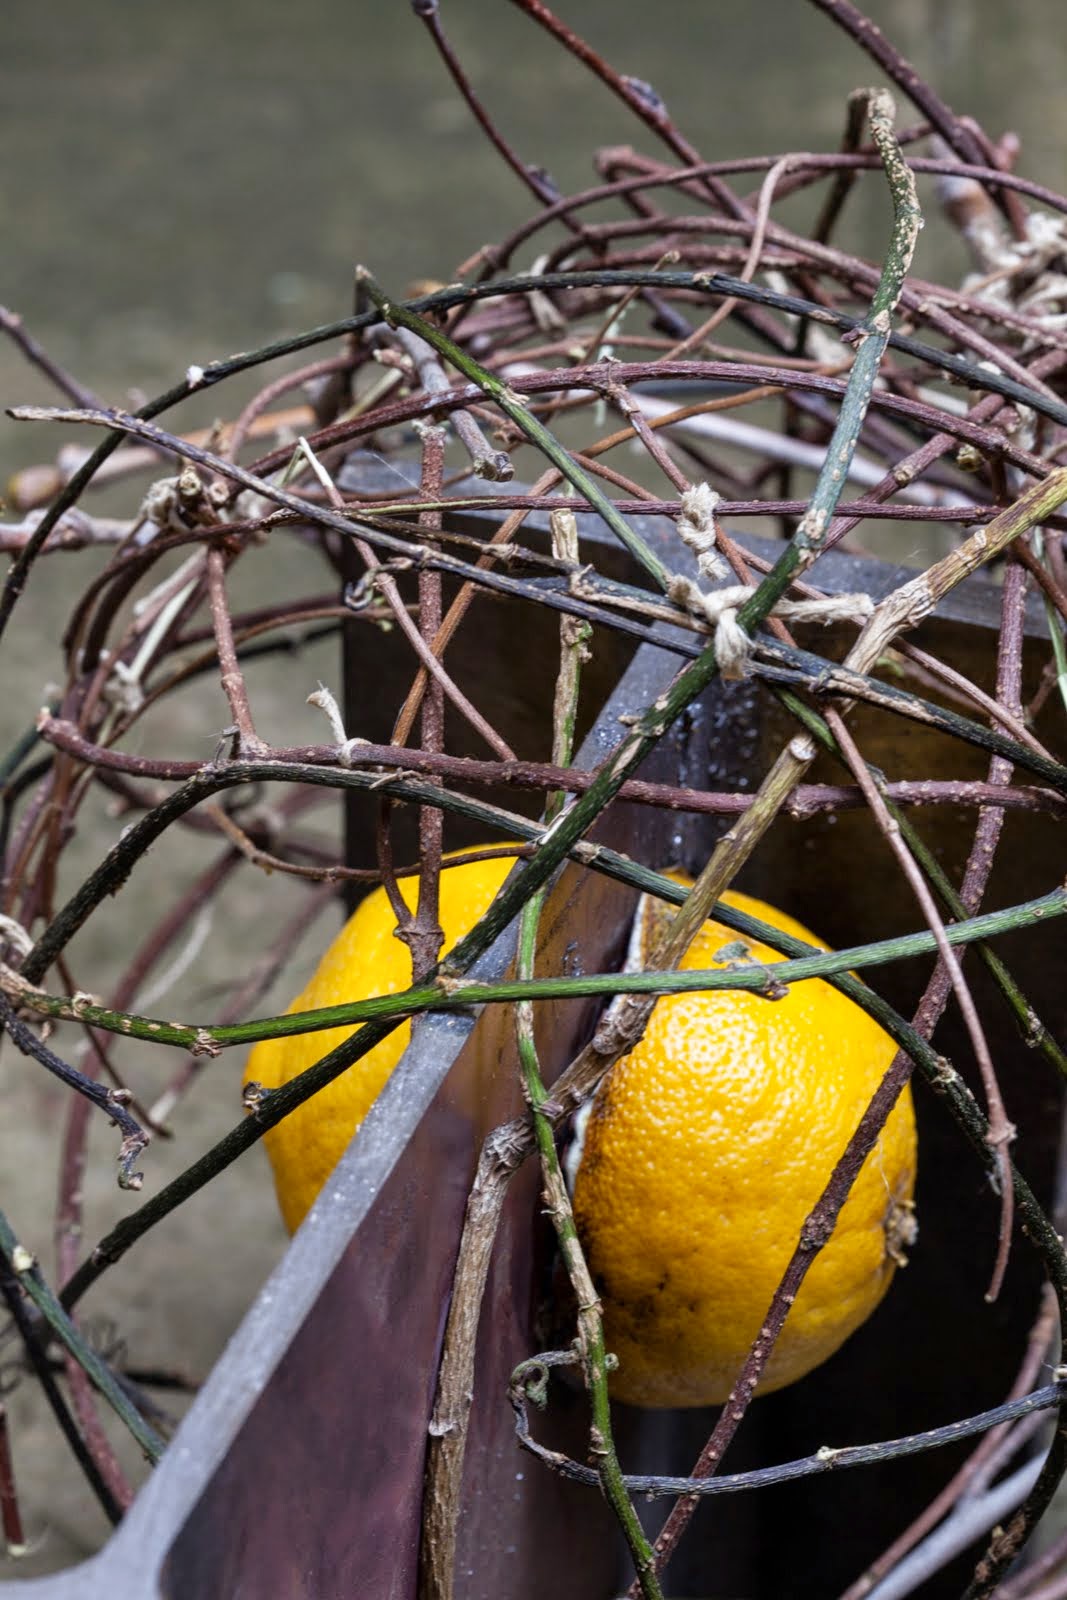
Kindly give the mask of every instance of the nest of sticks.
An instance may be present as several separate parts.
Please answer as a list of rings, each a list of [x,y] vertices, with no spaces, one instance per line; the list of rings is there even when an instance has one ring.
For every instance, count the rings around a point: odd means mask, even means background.
[[[451,1002],[464,970],[510,920],[534,918],[538,893],[568,857],[678,899],[651,868],[585,848],[586,833],[615,797],[745,818],[717,845],[697,883],[689,923],[669,922],[658,960],[665,992],[686,940],[777,819],[865,805],[914,893],[916,934],[897,954],[931,953],[929,985],[914,1020],[880,1011],[901,1050],[820,1205],[832,1218],[909,1074],[933,1080],[999,1195],[1000,1225],[990,1245],[991,1297],[1002,1281],[1017,1213],[1048,1277],[1047,1301],[1010,1402],[975,1422],[977,1463],[1034,1446],[1033,1414],[1063,1405],[1060,1383],[1036,1387],[1067,1292],[1061,1216],[1048,1216],[1012,1162],[1012,1121],[956,949],[1067,909],[1054,862],[1044,898],[983,915],[983,899],[1005,813],[1067,809],[1067,768],[1049,745],[1062,734],[1067,682],[1067,586],[1061,506],[1067,499],[1067,199],[1016,175],[1016,151],[952,111],[847,0],[813,0],[900,89],[906,116],[885,90],[860,90],[848,101],[840,150],[711,161],[690,144],[650,86],[620,74],[537,0],[515,3],[613,91],[656,155],[621,145],[594,154],[595,183],[567,196],[510,145],[450,47],[435,0],[413,5],[471,111],[535,203],[528,222],[458,267],[454,281],[394,299],[361,267],[351,316],[199,369],[133,414],[105,405],[53,362],[11,312],[2,326],[62,394],[56,407],[13,407],[11,416],[97,430],[94,449],[73,443],[11,484],[0,630],[18,629],[42,573],[76,549],[98,558],[45,665],[59,687],[3,761],[0,1020],[13,1046],[69,1088],[54,1278],[44,1272],[0,1218],[0,1282],[24,1363],[39,1376],[101,1503],[116,1518],[132,1495],[101,1430],[98,1406],[114,1408],[152,1460],[164,1446],[137,1384],[74,1316],[85,1289],[162,1219],[406,1014]],[[384,881],[412,956],[412,990],[155,1194],[149,1140],[167,1129],[206,1062],[273,1029],[248,1020],[308,926],[347,886]],[[411,688],[388,745],[366,743],[328,688],[308,686],[325,719],[322,743],[280,747],[263,738],[257,708],[257,671],[347,627],[393,630],[410,648]],[[448,646],[487,590],[560,613],[559,684],[549,763],[514,749],[449,673]],[[786,704],[797,730],[754,794],[639,784],[633,774],[661,736],[716,676],[751,679]],[[296,879],[299,897],[214,1018],[161,1025],[134,1006],[152,973],[172,965],[198,909],[260,871]],[[583,655],[602,629],[650,639],[669,622],[683,643],[667,705],[649,706],[592,775],[568,774]],[[514,840],[516,816],[476,795],[503,786],[542,797],[507,889],[458,953],[441,951],[435,894],[448,815]],[[908,641],[906,633],[971,573],[994,562],[1002,580],[993,696]],[[986,779],[899,780],[870,768],[848,725],[859,700],[985,751]],[[583,1310],[584,1373],[602,1437],[596,1471],[632,1547],[635,1591],[651,1597],[694,1502],[684,1497],[651,1548],[611,1447],[605,1364],[595,1309]],[[154,843],[155,923],[129,934],[127,969],[103,999],[79,989],[66,949]],[[833,548],[863,553],[865,534],[887,520],[930,529],[936,555],[884,599],[821,592],[818,558]],[[77,1249],[81,1175],[91,1117],[115,1124],[119,1182],[148,1196],[95,1251]],[[990,1595],[1044,1513],[1067,1462],[1067,1433],[1055,1430],[1041,1472],[983,1559],[968,1595]],[[208,760],[184,750],[167,722],[175,696],[199,677],[221,682],[231,713]],[[343,789],[376,810],[377,868],[358,871],[307,817]],[[168,432],[166,414],[190,395],[261,370],[265,381],[239,414],[199,434]],[[280,540],[304,550],[309,590],[245,609],[233,603],[234,574],[266,565]],[[950,802],[969,818],[970,850],[962,880],[952,883],[922,844],[921,806]],[[921,222],[959,230],[974,266],[963,285],[929,283],[911,272]],[[64,862],[80,818],[100,796],[127,821],[122,834],[72,889]],[[628,1006],[571,1067],[567,1087],[586,1091],[639,1036],[649,1007]],[[834,243],[857,184],[885,190],[885,247],[870,261]],[[572,512],[593,512],[629,552],[638,580],[622,584],[579,557]],[[949,1000],[963,1007],[981,1092],[948,1075],[929,1038]],[[759,1342],[693,1476],[706,1478],[739,1425],[770,1349]],[[1067,1057],[1003,962],[993,972],[1029,1041],[1062,1074]],[[1047,663],[1033,695],[1022,700],[1023,617],[1035,594],[1048,612]],[[1067,1539],[996,1589],[1014,1597],[1060,1594]],[[636,516],[664,519],[696,559],[698,578],[678,572],[635,529]],[[533,1062],[520,1154],[565,1110],[567,1095],[540,1096]],[[851,631],[846,653],[833,662],[796,643],[794,628],[830,620]],[[151,1099],[115,1039],[178,1061]],[[0,1413],[0,1481],[8,1543],[22,1542],[19,1504]],[[398,806],[418,808],[418,859],[395,861],[390,826]],[[196,878],[168,887],[168,844],[177,829],[198,848]],[[387,491],[362,485],[352,464],[371,451],[398,465]],[[446,705],[483,744],[476,762],[445,747]],[[812,1254],[799,1247],[767,1322],[778,1328]],[[930,1517],[911,1528],[864,1580],[882,1576],[927,1536]],[[547,1138],[540,1159],[561,1231],[568,1206]],[[431,1560],[426,1593],[452,1593],[447,1535]],[[126,517],[96,515],[92,496],[106,484],[128,496]],[[754,522],[780,542],[763,560],[733,536]],[[840,762],[837,786],[806,781],[818,749]],[[551,513],[552,551],[525,538],[528,517]],[[396,886],[404,872],[419,873],[418,911],[409,913]],[[486,532],[458,532],[457,513],[491,512]],[[808,224],[786,228],[774,213],[788,195]],[[951,1518],[967,1474],[937,1513]],[[837,978],[864,964],[853,949]],[[557,994],[584,992],[561,974]]]

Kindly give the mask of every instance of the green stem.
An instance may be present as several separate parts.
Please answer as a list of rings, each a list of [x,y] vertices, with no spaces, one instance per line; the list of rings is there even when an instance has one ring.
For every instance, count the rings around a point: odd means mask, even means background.
[[[663,1600],[652,1549],[628,1495],[614,1442],[608,1384],[608,1360],[600,1305],[580,1241],[555,1142],[553,1125],[544,1110],[549,1097],[542,1076],[535,1039],[533,1006],[524,998],[515,1007],[516,1036],[519,1065],[541,1163],[546,1201],[577,1303],[578,1343],[592,1411],[590,1450],[604,1495],[615,1514],[631,1552],[644,1600]],[[584,637],[565,618],[561,624],[560,664],[554,708],[552,761],[556,766],[570,766]],[[530,896],[520,914],[516,971],[520,982],[533,980],[539,920],[547,894],[547,883]],[[554,547],[576,551],[578,532],[573,518],[564,514],[553,521]],[[562,814],[566,794],[559,789],[548,796],[544,817],[549,826]]]
[[[11,1000],[42,1015],[79,1022],[123,1035],[207,1054],[252,1043],[379,1020],[395,1021],[429,1011],[457,1009],[492,1003],[530,1002],[623,994],[659,995],[726,990],[765,993],[781,985],[818,978],[831,979],[841,974],[935,952],[936,942],[932,932],[925,930],[842,950],[808,954],[767,967],[732,963],[725,969],[695,969],[527,978],[523,975],[493,983],[460,980],[416,985],[403,992],[216,1028],[160,1021],[22,987],[13,973],[4,983]],[[935,885],[960,921],[947,925],[946,936],[952,945],[965,945],[1031,926],[1067,912],[1067,889],[1058,889],[1022,904],[970,917],[942,875]],[[724,902],[717,902],[708,914],[742,936],[778,948],[782,937],[777,929]],[[662,878],[663,897],[683,905],[686,891]],[[1031,1016],[1023,1001],[1020,1019]],[[1067,1073],[1067,1057],[1059,1068]]]
[[[574,1285],[578,1304],[579,1344],[592,1412],[591,1452],[605,1497],[616,1515],[633,1556],[642,1594],[649,1600],[662,1600],[662,1592],[656,1576],[653,1553],[628,1495],[614,1443],[608,1388],[608,1361],[599,1304],[584,1257],[559,1163],[552,1124],[542,1109],[549,1097],[541,1075],[529,1006],[524,1003],[515,1007],[519,1060],[543,1172],[546,1201],[556,1231],[563,1261]],[[537,927],[545,892],[542,888],[524,908],[520,923],[518,966],[520,976],[533,972]]]
[[[871,91],[868,114],[872,133],[888,177],[894,215],[891,239],[870,311],[858,333],[859,343],[836,424],[811,501],[789,544],[738,614],[739,625],[751,635],[784,594],[797,574],[812,565],[822,548],[846,482],[879,367],[891,333],[890,315],[898,300],[909,269],[922,219],[913,178],[892,131],[893,101],[885,91]]]
[[[3,1212],[0,1212],[0,1250],[12,1275],[53,1333],[83,1370],[133,1436],[150,1462],[156,1463],[163,1454],[165,1443],[134,1407],[107,1366],[86,1342],[74,1323],[45,1282],[31,1253],[20,1244]]]

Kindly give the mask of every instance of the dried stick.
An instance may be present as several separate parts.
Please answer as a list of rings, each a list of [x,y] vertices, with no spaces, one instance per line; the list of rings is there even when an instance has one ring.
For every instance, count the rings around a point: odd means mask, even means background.
[[[1042,1413],[1055,1407],[1062,1399],[1062,1383],[1055,1383],[1031,1391],[980,1414],[927,1431],[877,1443],[842,1447],[825,1446],[811,1456],[774,1466],[714,1477],[689,1478],[651,1474],[625,1474],[622,1482],[629,1491],[646,1495],[650,1499],[687,1494],[709,1499],[860,1466],[926,1453],[990,1429],[996,1442],[1014,1423],[1017,1429],[1043,1423]],[[531,1435],[524,1402],[547,1369],[568,1364],[569,1356],[563,1352],[548,1352],[522,1363],[513,1376],[509,1397],[516,1412],[516,1433],[519,1445],[566,1479],[591,1487],[598,1481],[594,1470],[538,1443]]]
[[[107,546],[123,544],[130,532],[133,524],[128,520],[90,516],[78,508],[71,508],[54,529],[42,553],[46,554],[63,550],[75,550],[103,545]],[[0,523],[0,553],[16,554],[22,550],[33,536],[40,521],[40,513],[33,511],[20,523]]]
[[[516,1147],[510,1124],[491,1132],[485,1140],[466,1205],[428,1433],[419,1576],[419,1600],[450,1600],[454,1593],[456,1521],[461,1501],[462,1479],[470,1407],[472,1402],[475,1356],[480,1313],[494,1245],[510,1179],[530,1150],[525,1140]],[[521,1120],[521,1133],[528,1136],[528,1121]]]
[[[22,317],[4,306],[0,305],[0,331],[6,333],[20,350],[28,362],[36,368],[76,405],[90,407],[99,404],[96,395],[64,370],[44,349],[25,327]]]
[[[381,592],[402,631],[427,671],[465,718],[496,752],[505,759],[512,758],[510,749],[449,675],[441,662],[424,639],[409,614],[393,578],[382,566],[367,540],[340,514],[343,502],[334,484],[318,461],[306,439],[301,439],[301,448],[326,490],[338,522],[333,525],[355,539],[356,548],[368,569],[373,586]]]
[[[221,549],[214,545],[207,553],[206,566],[211,612],[215,635],[222,687],[228,699],[237,734],[239,749],[251,756],[263,753],[267,747],[256,733],[243,674],[239,663],[234,640],[233,627],[225,590],[226,559]]]
[[[1000,554],[1021,535],[1042,522],[1067,499],[1067,468],[1059,468],[1028,489],[1008,508],[937,563],[898,589],[878,609],[861,636],[865,656],[872,661],[877,659],[895,632],[917,625],[951,589],[982,565]]]
[[[897,639],[895,649],[906,659],[914,662],[940,684],[957,690],[964,700],[983,710],[1001,727],[1013,737],[1039,755],[1052,759],[1051,754],[1026,725],[1020,705],[1014,711],[983,691],[969,679],[910,642]],[[1021,538],[1012,549],[1018,549],[1022,542]],[[1016,695],[1011,704],[1018,704]]]
[[[743,282],[750,282],[758,267],[764,248],[771,207],[778,181],[793,165],[793,156],[782,156],[765,176],[761,186],[749,249],[739,275]],[[729,317],[738,302],[727,297],[710,317],[666,353],[663,359],[676,360],[702,345],[714,330]]]
[[[921,722],[1022,765],[1056,787],[1059,793],[1033,788],[1006,791],[1004,804],[1021,808],[1059,810],[1066,802],[1067,768],[1034,753],[1032,749],[890,686],[805,652],[784,653],[758,641],[751,675],[773,682],[800,683],[816,691],[860,699]],[[347,772],[411,772],[463,784],[512,786],[521,789],[546,790],[560,786],[563,774],[549,763],[510,761],[491,762],[357,741],[349,744]],[[136,757],[83,739],[69,722],[42,713],[38,728],[44,740],[92,766],[98,772],[183,781],[204,771],[203,762]],[[694,813],[742,812],[751,806],[751,795],[695,790],[633,778],[620,787],[619,798]],[[889,786],[892,793],[910,804],[984,803],[986,786],[976,781],[904,780]],[[267,765],[273,770],[288,763],[322,767],[318,782],[334,783],[340,760],[337,745],[272,749]],[[855,803],[855,790],[825,784],[798,789],[793,812],[798,816],[838,803]],[[612,626],[610,615],[582,605],[565,603],[554,608]],[[568,786],[582,793],[593,783],[593,775],[576,771]],[[784,659],[812,665],[783,671],[768,664]],[[251,763],[250,780],[264,777],[261,761]],[[677,654],[695,657],[698,650],[674,643]],[[638,629],[635,637],[654,640],[651,630]],[[624,623],[620,631],[634,632]]]
[[[420,873],[415,917],[404,919],[396,932],[411,951],[413,983],[417,983],[436,966],[444,939],[439,913],[439,895],[444,815],[437,807],[421,807],[418,814]],[[419,630],[429,656],[433,655],[432,642],[441,626],[442,596],[440,573],[420,571],[418,581],[419,603]],[[434,677],[423,700],[421,724],[422,748],[432,755],[442,752],[444,743],[444,694],[441,682]],[[444,430],[434,426],[424,431],[422,443],[422,490],[431,500],[440,494],[444,465]],[[441,530],[441,517],[439,512],[427,511],[420,516],[420,525],[428,539]]]

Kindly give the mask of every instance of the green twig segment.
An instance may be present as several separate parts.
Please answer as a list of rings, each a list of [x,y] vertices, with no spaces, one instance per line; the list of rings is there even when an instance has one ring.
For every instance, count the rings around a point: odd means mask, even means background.
[[[894,222],[889,248],[867,318],[856,332],[858,345],[835,429],[809,506],[790,543],[737,615],[740,625],[749,635],[762,623],[796,577],[811,566],[822,549],[832,517],[844,489],[881,360],[891,333],[890,316],[902,291],[922,222],[914,180],[891,129],[895,112],[892,98],[885,90],[871,90],[868,113],[872,135],[884,165],[893,202]]]
[[[614,1442],[608,1386],[609,1365],[600,1306],[578,1234],[556,1147],[553,1125],[545,1111],[549,1096],[542,1077],[535,1038],[533,1005],[525,998],[516,1004],[515,1017],[519,1066],[540,1159],[547,1207],[555,1228],[561,1255],[577,1299],[578,1346],[592,1411],[590,1452],[602,1490],[618,1521],[633,1558],[640,1588],[645,1600],[663,1600],[655,1568],[654,1555],[627,1492]],[[568,619],[562,619],[559,671],[554,705],[552,762],[562,768],[571,764],[584,640]],[[533,979],[539,922],[549,887],[545,883],[528,899],[520,914],[516,973],[522,982]],[[554,548],[577,553],[577,527],[573,516],[563,512],[553,519]],[[566,800],[563,791],[554,791],[546,801],[545,820],[549,827],[561,814]]]
[[[6,1216],[0,1211],[0,1250],[12,1275],[53,1333],[83,1370],[133,1436],[150,1462],[156,1463],[164,1453],[164,1442],[139,1413],[99,1355],[90,1347],[42,1277],[34,1257],[18,1240]]]
[[[427,1012],[496,1003],[532,1002],[620,994],[659,995],[727,990],[769,994],[778,986],[818,978],[831,980],[841,974],[935,952],[934,934],[927,930],[842,950],[812,953],[774,964],[773,971],[763,967],[728,964],[725,968],[592,974],[570,977],[518,977],[493,983],[459,980],[420,984],[403,992],[221,1027],[165,1022],[58,996],[23,985],[13,971],[0,978],[11,999],[43,1016],[76,1021],[115,1033],[202,1053],[215,1053],[224,1048],[374,1021],[393,1021]],[[945,903],[961,920],[945,927],[950,944],[957,946],[983,941],[1001,934],[1033,926],[1067,912],[1067,889],[1060,888],[1030,901],[969,918],[958,897]],[[708,914],[743,936],[775,947],[778,931],[732,906],[717,901]],[[1032,1031],[1033,1018],[1023,999],[1016,1015]],[[684,896],[668,879],[660,882]],[[1067,1061],[1055,1062],[1067,1076]]]

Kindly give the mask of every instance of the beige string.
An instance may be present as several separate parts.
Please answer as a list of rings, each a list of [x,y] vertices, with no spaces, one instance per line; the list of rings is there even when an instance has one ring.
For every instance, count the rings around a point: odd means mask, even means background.
[[[686,490],[681,497],[681,511],[676,526],[682,541],[696,554],[699,574],[704,578],[719,579],[728,576],[727,566],[716,547],[718,532],[715,516],[715,510],[721,498],[706,482],[701,482]]]
[[[699,617],[713,628],[716,660],[724,679],[737,680],[744,676],[753,641],[738,622],[738,610],[756,591],[752,585],[732,585],[707,593],[692,579],[679,573],[671,577],[668,588],[668,597],[691,614]],[[781,600],[774,606],[772,614],[794,622],[817,622],[824,625],[839,621],[865,622],[875,609],[871,597],[865,594],[847,594],[817,599]]]

